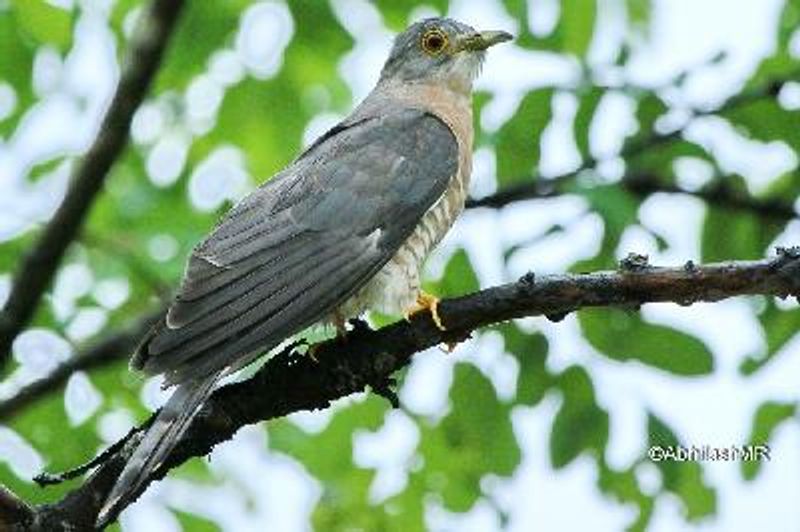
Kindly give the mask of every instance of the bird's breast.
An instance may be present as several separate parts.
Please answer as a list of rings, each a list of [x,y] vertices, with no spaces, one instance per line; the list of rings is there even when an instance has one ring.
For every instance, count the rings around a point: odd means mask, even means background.
[[[420,273],[427,257],[432,250],[444,237],[463,209],[468,191],[472,167],[471,154],[473,139],[471,103],[468,97],[433,86],[429,90],[401,95],[403,103],[427,110],[447,124],[458,142],[459,154],[458,167],[443,194],[423,216],[412,233],[379,272],[358,292],[340,307],[337,314],[344,319],[357,315],[367,309],[377,310],[389,314],[397,315],[407,310],[413,305],[420,290]]]

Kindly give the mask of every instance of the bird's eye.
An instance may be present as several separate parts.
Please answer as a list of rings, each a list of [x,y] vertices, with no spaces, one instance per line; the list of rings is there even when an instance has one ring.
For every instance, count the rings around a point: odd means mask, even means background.
[[[424,51],[430,55],[435,56],[440,54],[446,47],[448,43],[447,35],[439,29],[434,29],[426,32],[422,38],[421,45]]]

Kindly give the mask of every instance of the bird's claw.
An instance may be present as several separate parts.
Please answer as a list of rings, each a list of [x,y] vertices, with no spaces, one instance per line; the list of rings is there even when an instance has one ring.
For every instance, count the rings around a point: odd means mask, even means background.
[[[436,297],[430,294],[421,291],[417,297],[416,304],[404,313],[405,321],[410,321],[413,316],[424,311],[429,311],[436,326],[442,331],[446,331],[447,330],[438,312],[438,307],[440,300]]]

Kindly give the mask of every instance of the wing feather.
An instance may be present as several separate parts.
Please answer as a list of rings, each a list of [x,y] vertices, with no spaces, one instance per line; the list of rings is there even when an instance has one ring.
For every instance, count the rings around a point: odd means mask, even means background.
[[[437,118],[420,110],[407,109],[339,125],[285,170],[230,210],[207,239],[199,244],[190,259],[181,288],[165,319],[157,325],[135,355],[133,364],[151,373],[166,372],[171,383],[201,377],[227,367],[240,367],[256,356],[328,315],[369,280],[396,252],[428,209],[441,197],[458,168],[458,145],[450,129]]]
[[[245,355],[262,353],[264,345],[274,346],[293,334],[317,322],[322,316],[308,312],[309,307],[327,309],[329,313],[336,305],[353,292],[350,287],[356,286],[373,272],[364,267],[368,259],[362,257],[355,260],[340,259],[326,263],[308,276],[304,283],[287,288],[270,302],[272,307],[280,306],[280,310],[273,310],[268,314],[261,314],[259,320],[222,344],[218,344],[188,360],[184,361],[172,369],[167,375],[169,382],[181,382],[207,373],[218,367],[221,361],[225,361],[227,366],[242,367],[252,360]]]

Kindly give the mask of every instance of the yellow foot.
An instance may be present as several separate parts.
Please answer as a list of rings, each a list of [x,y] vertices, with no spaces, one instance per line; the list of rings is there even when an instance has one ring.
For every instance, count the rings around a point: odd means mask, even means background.
[[[415,315],[423,311],[429,311],[434,322],[440,330],[445,331],[446,329],[438,313],[439,299],[434,296],[421,291],[417,298],[415,305],[405,312],[404,317],[408,322]]]

